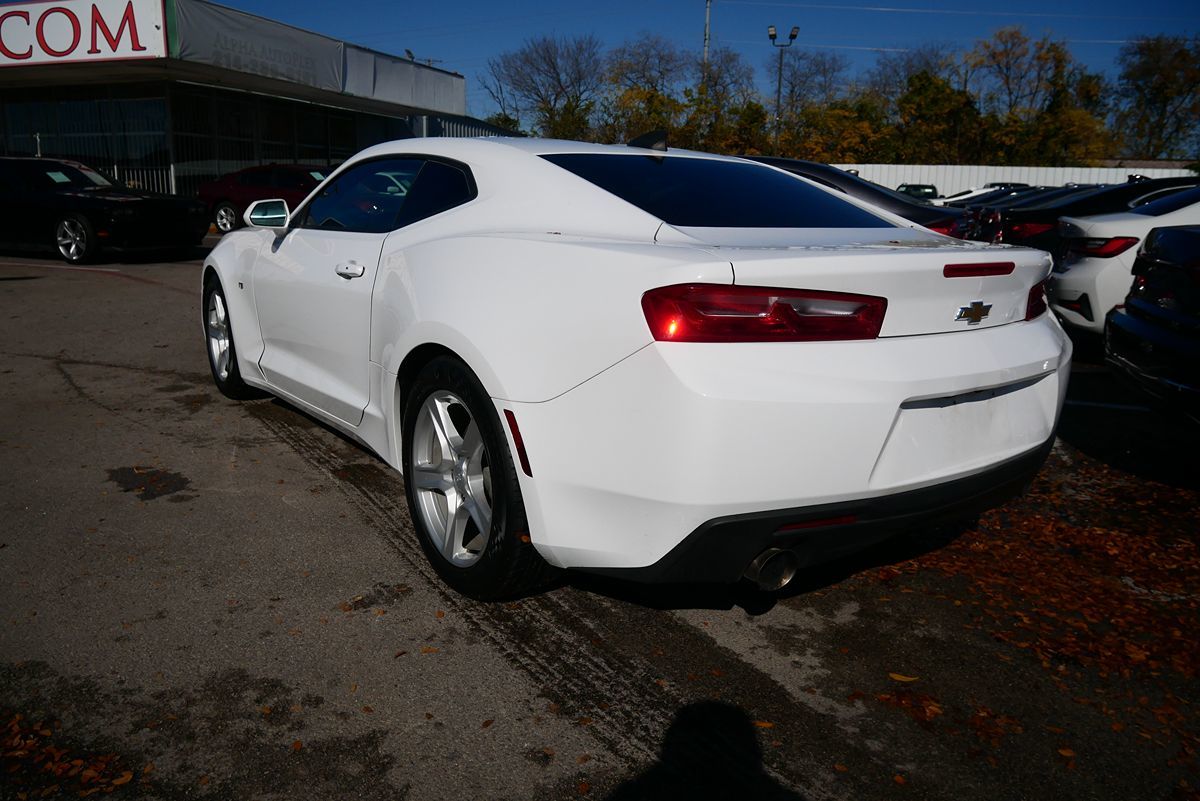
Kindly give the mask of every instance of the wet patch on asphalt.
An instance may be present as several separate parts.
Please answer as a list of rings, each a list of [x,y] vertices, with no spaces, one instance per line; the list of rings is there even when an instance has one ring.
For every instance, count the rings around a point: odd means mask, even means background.
[[[108,480],[118,485],[123,492],[136,492],[140,500],[147,501],[182,491],[190,485],[190,479],[178,473],[145,466],[133,466],[107,470]]]

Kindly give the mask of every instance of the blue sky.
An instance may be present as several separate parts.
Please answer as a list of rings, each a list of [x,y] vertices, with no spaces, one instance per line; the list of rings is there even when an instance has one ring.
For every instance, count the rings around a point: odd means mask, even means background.
[[[1164,33],[1193,35],[1200,31],[1200,4],[1194,0],[1014,0],[1008,4],[977,0],[860,0],[848,3],[713,0],[712,42],[738,50],[759,72],[759,83],[767,92],[772,80],[764,65],[773,52],[766,35],[767,26],[774,23],[784,35],[795,24],[801,28],[795,47],[836,50],[851,60],[853,72],[870,68],[879,49],[905,49],[936,40],[964,50],[1004,25],[1021,25],[1033,37],[1046,33],[1067,41],[1073,54],[1092,70],[1112,73],[1121,43],[1137,36]],[[511,0],[507,3],[461,0],[438,3],[416,3],[385,0],[333,3],[323,0],[220,0],[223,4],[390,53],[403,54],[407,47],[420,59],[433,58],[437,66],[466,75],[469,113],[482,117],[495,110],[477,81],[492,56],[518,48],[530,36],[593,34],[609,46],[650,30],[700,52],[703,41],[705,0],[603,0],[599,2],[555,2],[551,0]]]

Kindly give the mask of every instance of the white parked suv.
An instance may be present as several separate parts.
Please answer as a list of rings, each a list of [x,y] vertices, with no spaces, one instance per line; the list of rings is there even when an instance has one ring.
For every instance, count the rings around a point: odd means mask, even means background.
[[[1062,217],[1059,221],[1060,235],[1067,248],[1066,257],[1056,266],[1048,284],[1048,295],[1052,309],[1068,325],[1095,333],[1103,333],[1107,313],[1123,301],[1132,284],[1132,268],[1138,248],[1150,230],[1160,227],[1200,224],[1200,187],[1176,193],[1129,211],[1081,218]]]

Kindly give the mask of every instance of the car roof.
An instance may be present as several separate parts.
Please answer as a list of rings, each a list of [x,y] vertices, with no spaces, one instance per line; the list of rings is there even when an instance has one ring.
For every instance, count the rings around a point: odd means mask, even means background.
[[[564,140],[518,137],[429,137],[397,140],[379,144],[362,151],[346,163],[352,163],[368,158],[409,153],[416,153],[468,160],[473,159],[493,159],[511,157],[514,151],[533,157],[554,154],[587,154],[680,156],[718,160],[744,162],[739,158],[683,149],[673,148],[663,151],[626,145],[600,144]]]

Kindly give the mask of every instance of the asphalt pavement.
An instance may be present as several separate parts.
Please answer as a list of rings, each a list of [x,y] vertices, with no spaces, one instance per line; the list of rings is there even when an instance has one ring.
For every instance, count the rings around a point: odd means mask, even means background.
[[[0,739],[0,797],[274,799],[1172,799],[1197,798],[1197,578],[1197,430],[1120,387],[1084,347],[1055,448],[1030,493],[970,525],[900,537],[850,560],[808,571],[778,598],[741,587],[646,587],[578,575],[520,602],[481,605],[444,590],[418,549],[405,506],[402,479],[373,454],[280,401],[228,401],[211,385],[200,332],[200,253],[182,260],[70,267],[46,257],[0,255]]]

